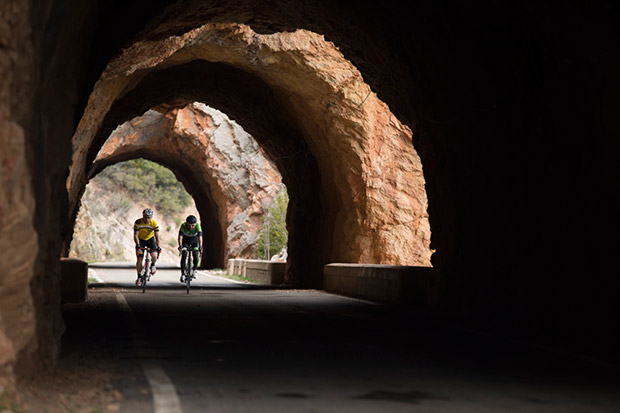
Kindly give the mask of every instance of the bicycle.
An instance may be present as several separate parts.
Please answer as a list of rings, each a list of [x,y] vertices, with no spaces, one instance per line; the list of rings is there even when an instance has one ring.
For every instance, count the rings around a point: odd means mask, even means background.
[[[182,247],[179,254],[182,254],[184,250],[187,252],[186,263],[182,276],[182,282],[186,283],[187,292],[188,296],[190,292],[190,286],[191,282],[195,277],[195,271],[193,267],[193,251],[199,251],[199,247]]]
[[[148,247],[140,247],[138,250],[143,252],[142,270],[138,276],[141,282],[142,289],[142,293],[145,293],[146,285],[149,280],[150,282],[151,270],[151,252],[152,250]]]

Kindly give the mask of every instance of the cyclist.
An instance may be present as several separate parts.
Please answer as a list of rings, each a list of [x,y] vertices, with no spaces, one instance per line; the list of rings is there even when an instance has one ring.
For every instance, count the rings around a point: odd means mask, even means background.
[[[136,245],[137,255],[137,260],[136,267],[138,275],[138,279],[136,281],[136,285],[141,286],[141,281],[139,275],[142,269],[142,258],[143,252],[140,248],[145,247],[149,247],[152,261],[151,270],[151,274],[156,273],[156,266],[155,266],[158,256],[161,251],[159,237],[159,227],[157,223],[153,218],[153,209],[147,208],[142,211],[143,216],[134,222],[134,241]]]
[[[200,224],[197,221],[197,217],[190,215],[186,218],[186,222],[181,225],[178,238],[179,251],[182,251],[181,268],[181,276],[180,281],[185,282],[184,276],[187,254],[188,250],[181,250],[184,248],[191,249],[193,257],[193,269],[195,272],[198,261],[198,253],[202,251],[202,232]]]

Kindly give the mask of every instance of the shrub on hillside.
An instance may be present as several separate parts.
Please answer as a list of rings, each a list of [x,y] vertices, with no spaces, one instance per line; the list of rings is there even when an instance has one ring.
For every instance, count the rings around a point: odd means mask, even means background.
[[[192,204],[191,196],[187,193],[182,185],[170,170],[156,163],[143,159],[135,159],[112,165],[103,170],[98,176],[102,184],[106,189],[114,191],[120,187],[125,189],[135,196],[134,201],[139,202],[144,202],[154,205],[159,211],[172,213],[180,212]]]
[[[287,246],[288,240],[288,233],[286,225],[286,215],[288,207],[289,198],[285,187],[275,198],[267,213],[263,217],[263,225],[259,233],[257,245],[257,252],[260,259],[269,259],[274,255],[279,253],[283,248]]]

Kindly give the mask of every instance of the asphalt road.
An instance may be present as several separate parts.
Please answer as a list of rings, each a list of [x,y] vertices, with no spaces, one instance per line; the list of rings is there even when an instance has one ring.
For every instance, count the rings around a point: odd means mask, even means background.
[[[275,289],[234,283],[200,273],[189,296],[178,279],[180,270],[159,270],[144,294],[134,286],[135,270],[99,269],[95,272],[106,282],[90,289],[88,303],[66,306],[64,313],[67,330],[62,342],[66,349],[86,348],[115,364],[124,375],[114,384],[123,394],[121,412],[525,412],[620,412],[619,370],[614,366],[595,364],[574,355],[431,322],[413,310],[380,305],[315,291]]]

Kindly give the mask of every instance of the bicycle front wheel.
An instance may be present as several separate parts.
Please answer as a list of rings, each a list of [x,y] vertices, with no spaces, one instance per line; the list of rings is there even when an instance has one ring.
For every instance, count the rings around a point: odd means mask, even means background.
[[[192,275],[192,264],[193,266],[192,259],[192,252],[188,250],[188,256],[186,272],[186,281],[187,293],[189,296],[190,290],[190,286]]]
[[[147,262],[144,269],[143,268],[142,281],[142,293],[145,293],[148,276],[150,269],[150,262]]]

